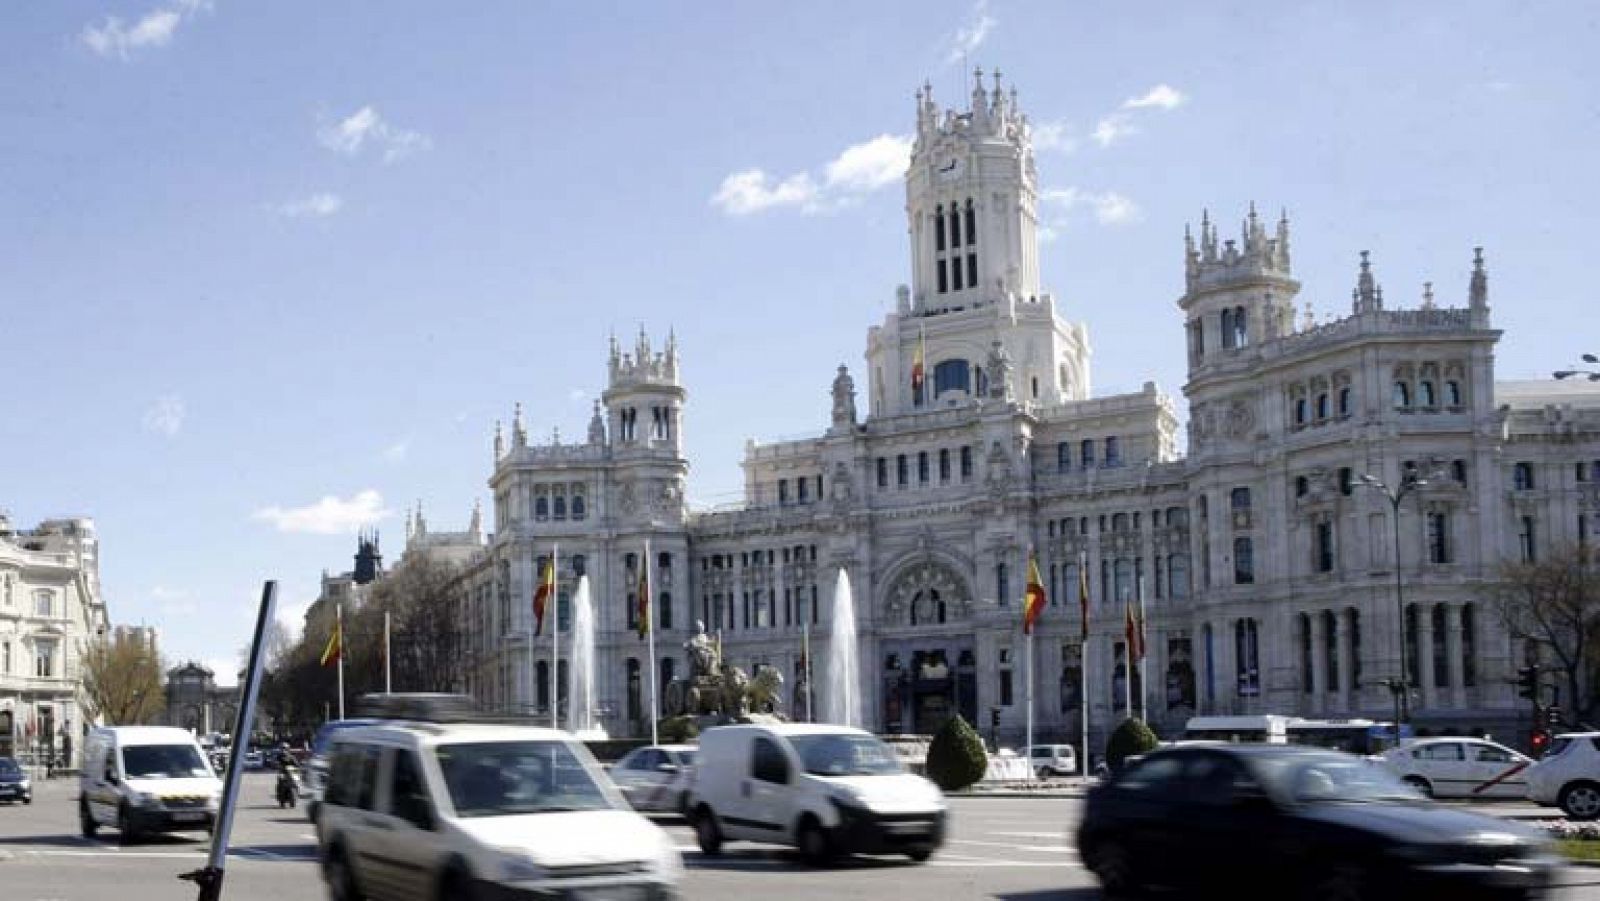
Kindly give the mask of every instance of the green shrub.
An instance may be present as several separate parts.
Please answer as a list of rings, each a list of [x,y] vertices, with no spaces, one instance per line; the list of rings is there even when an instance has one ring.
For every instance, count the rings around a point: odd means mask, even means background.
[[[698,737],[700,730],[694,717],[680,715],[663,719],[658,723],[658,734],[661,741],[665,743],[679,744],[692,742]]]
[[[1151,729],[1140,719],[1131,717],[1122,721],[1113,732],[1107,742],[1106,759],[1108,767],[1113,771],[1120,770],[1127,758],[1145,754],[1159,747],[1158,739]]]
[[[946,792],[965,788],[980,780],[987,770],[987,753],[979,735],[962,717],[956,715],[947,720],[933,739],[927,752],[926,775]]]

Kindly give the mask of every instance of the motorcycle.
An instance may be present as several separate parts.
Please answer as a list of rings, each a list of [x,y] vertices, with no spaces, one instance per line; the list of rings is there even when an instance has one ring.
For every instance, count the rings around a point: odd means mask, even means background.
[[[300,778],[297,768],[290,766],[286,766],[279,773],[276,785],[276,799],[280,808],[293,808],[297,805],[300,783]]]

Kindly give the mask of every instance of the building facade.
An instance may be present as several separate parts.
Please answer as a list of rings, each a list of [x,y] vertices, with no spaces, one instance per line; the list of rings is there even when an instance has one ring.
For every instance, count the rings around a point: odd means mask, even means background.
[[[15,529],[8,516],[0,512],[0,756],[26,756],[35,759],[66,753],[88,729],[94,714],[83,693],[80,659],[86,643],[104,635],[108,622],[99,579],[98,541],[92,519],[47,520],[32,530]]]
[[[1181,437],[1177,403],[1150,383],[1133,394],[1093,395],[1088,324],[1071,320],[1039,282],[1038,181],[1027,119],[996,78],[960,110],[939,108],[927,88],[917,96],[917,133],[906,180],[911,277],[889,315],[868,330],[864,368],[833,373],[831,423],[816,437],[746,446],[744,502],[705,511],[686,507],[682,415],[687,396],[674,335],[658,350],[643,332],[629,349],[611,340],[607,386],[582,442],[530,441],[519,405],[507,440],[497,425],[492,459],[493,535],[465,562],[460,598],[471,644],[468,689],[494,706],[543,712],[566,691],[551,684],[550,631],[533,638],[529,601],[543,560],[559,559],[559,629],[567,630],[573,589],[587,575],[597,611],[599,713],[612,734],[648,734],[649,660],[634,628],[641,566],[656,590],[658,681],[686,673],[683,644],[703,621],[735,665],[776,665],[796,690],[804,640],[825,649],[838,573],[852,585],[867,725],[883,732],[930,732],[953,712],[1020,739],[1026,692],[1020,606],[1031,549],[1050,596],[1034,640],[1034,705],[1039,740],[1076,740],[1085,703],[1096,742],[1140,697],[1157,729],[1171,734],[1192,714],[1280,713],[1330,717],[1391,717],[1393,698],[1380,680],[1400,675],[1402,614],[1416,725],[1431,729],[1509,728],[1519,709],[1505,680],[1522,659],[1484,597],[1499,565],[1586,539],[1599,503],[1600,394],[1562,384],[1496,384],[1486,264],[1479,250],[1458,304],[1437,303],[1430,286],[1415,309],[1386,304],[1368,255],[1362,252],[1349,313],[1327,323],[1297,322],[1288,217],[1265,223],[1251,206],[1235,239],[1202,216],[1198,237],[1186,234],[1179,311],[1188,340],[1187,435]],[[1144,674],[1129,669],[1125,616],[1141,599],[1146,613]],[[1429,477],[1396,508],[1363,477],[1397,487],[1411,473]],[[1088,641],[1079,611],[1079,588],[1088,594]],[[1396,566],[1404,583],[1404,614],[1396,605]]]

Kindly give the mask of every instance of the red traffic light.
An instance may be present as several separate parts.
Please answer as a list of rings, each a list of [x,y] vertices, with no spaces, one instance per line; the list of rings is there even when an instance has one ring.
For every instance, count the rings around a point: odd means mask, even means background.
[[[1551,737],[1549,732],[1541,729],[1537,729],[1532,732],[1530,739],[1530,745],[1535,754],[1540,754],[1547,749],[1550,743]]]

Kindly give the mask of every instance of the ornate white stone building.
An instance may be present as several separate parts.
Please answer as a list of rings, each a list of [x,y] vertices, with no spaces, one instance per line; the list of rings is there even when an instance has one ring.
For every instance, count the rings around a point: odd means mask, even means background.
[[[109,622],[100,589],[98,543],[92,519],[48,520],[31,530],[15,530],[8,516],[0,512],[0,756],[40,754],[53,748],[57,753],[75,745],[90,721],[82,688],[79,660],[85,642],[104,634]]]
[[[1505,679],[1524,654],[1507,637],[1479,591],[1501,562],[1586,538],[1600,500],[1600,395],[1553,383],[1496,385],[1486,268],[1479,251],[1459,305],[1387,306],[1364,251],[1349,314],[1330,323],[1296,325],[1288,219],[1265,224],[1252,207],[1232,240],[1203,216],[1198,237],[1186,236],[1181,310],[1189,350],[1187,457],[1181,456],[1177,405],[1151,383],[1128,395],[1091,393],[1089,325],[1071,321],[1039,281],[1038,183],[1027,118],[996,80],[992,92],[979,84],[964,111],[942,109],[919,91],[916,138],[906,182],[912,277],[893,313],[868,330],[864,369],[836,371],[831,425],[818,437],[746,447],[744,503],[725,509],[687,509],[681,416],[687,397],[675,337],[658,351],[642,332],[632,349],[611,342],[608,385],[582,443],[530,443],[519,405],[508,442],[496,426],[492,536],[466,565],[462,595],[473,646],[468,689],[496,706],[549,709],[548,630],[529,674],[530,601],[539,564],[559,546],[563,629],[576,576],[588,574],[598,606],[600,711],[612,734],[648,734],[646,652],[631,623],[639,566],[649,566],[658,595],[660,679],[685,673],[682,645],[700,619],[720,635],[730,663],[777,665],[796,687],[803,627],[823,650],[837,570],[853,581],[868,725],[882,731],[928,732],[954,711],[986,727],[997,709],[1003,738],[1019,739],[1024,717],[1020,605],[1029,548],[1036,548],[1051,599],[1036,635],[1036,706],[1039,740],[1076,738],[1086,663],[1094,740],[1123,714],[1124,600],[1145,586],[1149,717],[1169,733],[1196,712],[1390,717],[1392,697],[1378,682],[1399,672],[1393,509],[1361,476],[1398,484],[1407,466],[1434,477],[1401,504],[1399,544],[1418,728],[1507,728],[1519,710]],[[1091,637],[1080,653],[1079,560],[1087,561]],[[865,381],[866,410],[857,410],[856,377]]]

